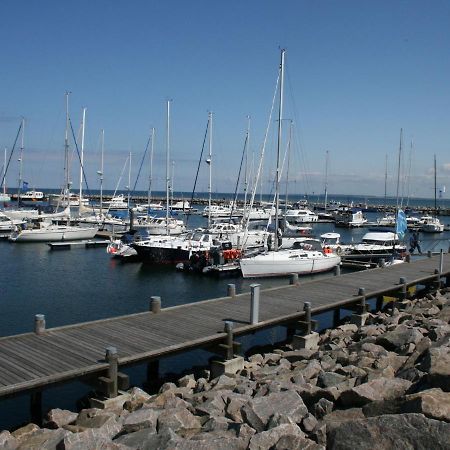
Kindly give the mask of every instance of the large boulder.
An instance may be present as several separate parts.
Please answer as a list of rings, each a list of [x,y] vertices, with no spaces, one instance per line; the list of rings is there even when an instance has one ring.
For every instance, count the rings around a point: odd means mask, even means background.
[[[410,343],[417,344],[423,337],[422,333],[414,328],[410,328],[405,325],[398,325],[395,330],[386,333],[380,336],[376,339],[376,343],[382,346],[388,350],[400,351],[402,347]]]
[[[64,410],[56,408],[49,411],[46,416],[44,420],[44,425],[48,428],[54,428],[52,429],[60,428],[66,425],[73,423],[77,418],[79,414],[72,412],[68,410]]]
[[[295,392],[284,391],[286,392],[274,393],[264,397],[255,398],[243,406],[241,411],[243,419],[253,428],[259,432],[265,431],[272,416],[277,413],[281,415],[289,416],[293,422],[300,423],[303,417],[307,417],[308,411],[301,397]]]
[[[0,432],[0,448],[4,449],[5,450],[14,450],[18,447],[19,443],[19,441],[8,431],[5,430]]]
[[[191,412],[184,408],[174,408],[172,409],[166,409],[159,414],[158,418],[157,427],[159,431],[167,429],[170,429],[178,434],[185,436],[193,434],[201,429],[201,423],[198,417],[193,415]]]
[[[406,396],[405,401],[402,407],[403,412],[415,412],[422,413],[427,417],[448,422],[450,422],[450,393],[444,392],[438,388],[434,388]]]
[[[398,378],[384,378],[382,377],[357,386],[342,393],[339,400],[345,407],[358,407],[370,402],[380,400],[388,400],[403,396],[412,384],[410,381]]]
[[[140,430],[146,428],[152,432],[156,432],[157,419],[159,415],[159,411],[153,408],[142,408],[131,413],[124,419],[123,424],[123,431],[128,433]]]
[[[430,385],[433,387],[438,387],[445,391],[450,391],[450,347],[438,347],[434,348],[430,348],[425,354],[420,369],[428,373],[427,377]]]
[[[331,424],[327,427],[327,449],[334,450],[382,450],[403,449],[426,450],[435,449],[446,450],[450,449],[450,424],[432,419],[427,418],[421,414],[394,414],[343,422],[335,426]]]

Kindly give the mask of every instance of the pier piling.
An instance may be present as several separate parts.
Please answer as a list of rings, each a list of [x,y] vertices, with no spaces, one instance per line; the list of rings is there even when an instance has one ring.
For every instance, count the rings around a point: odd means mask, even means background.
[[[45,315],[43,314],[36,314],[35,317],[35,332],[37,335],[41,335],[45,333],[46,327]]]
[[[150,300],[150,311],[155,314],[160,313],[161,309],[161,297],[157,296],[152,296]]]
[[[235,284],[231,283],[227,285],[227,295],[230,297],[235,297],[236,295],[236,288]]]
[[[105,361],[109,364],[107,371],[108,384],[107,382],[107,394],[106,392],[108,398],[116,398],[118,391],[118,355],[116,347],[106,347]]]
[[[290,275],[289,284],[292,285],[297,285],[299,284],[299,280],[298,275],[297,273],[293,273]]]
[[[259,312],[260,290],[260,285],[258,284],[252,284],[251,286],[250,284],[251,292],[251,301],[250,318],[250,322],[253,326],[259,322]]]

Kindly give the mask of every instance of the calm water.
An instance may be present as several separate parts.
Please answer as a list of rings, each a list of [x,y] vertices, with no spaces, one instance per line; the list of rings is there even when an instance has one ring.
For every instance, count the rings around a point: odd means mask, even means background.
[[[46,314],[47,328],[144,311],[148,310],[148,302],[152,295],[161,296],[164,307],[226,295],[227,284],[231,282],[236,284],[238,292],[247,291],[254,280],[245,280],[238,278],[216,279],[177,272],[173,268],[148,266],[138,263],[121,263],[110,258],[104,248],[85,249],[81,248],[51,252],[46,244],[14,244],[0,240],[0,303],[2,313],[0,317],[0,336],[32,331],[35,313]],[[57,407],[75,409],[76,399],[87,393],[89,388],[77,382],[50,389],[44,393],[44,408]],[[28,420],[28,395],[0,401],[0,429],[11,427]],[[164,359],[161,364],[161,372],[181,371],[193,364],[206,364],[209,354],[200,350],[183,355]],[[435,236],[422,236],[422,250],[448,248],[450,232]],[[247,338],[246,346],[269,343],[277,339],[276,330]],[[343,241],[359,241],[367,229],[348,230],[339,229]],[[145,370],[141,367],[129,369],[132,384],[142,384],[145,379]],[[258,280],[263,288],[287,284],[287,278]],[[316,224],[312,230],[316,235],[333,230],[333,224]],[[190,218],[190,226],[200,226],[203,220],[199,215]],[[374,220],[377,216],[368,213],[368,220]],[[445,216],[444,220],[448,225],[450,218]]]

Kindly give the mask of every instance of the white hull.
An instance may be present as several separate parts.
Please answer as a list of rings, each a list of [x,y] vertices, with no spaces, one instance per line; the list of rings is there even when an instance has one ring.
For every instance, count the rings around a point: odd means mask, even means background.
[[[54,242],[72,240],[92,239],[96,234],[99,228],[95,227],[90,227],[90,228],[61,225],[51,225],[42,229],[36,229],[24,230],[14,233],[10,236],[9,240],[16,242]]]
[[[244,278],[279,276],[287,275],[292,273],[303,274],[309,274],[322,272],[330,270],[339,264],[341,260],[339,256],[332,254],[326,255],[322,253],[318,252],[305,253],[305,251],[293,250],[282,250],[277,252],[269,252],[250,258],[245,258],[241,259],[240,264],[241,270]]]
[[[11,201],[11,197],[8,194],[0,193],[0,202],[7,202]]]
[[[70,218],[70,207],[66,207],[64,210],[56,213],[42,213],[41,215],[38,209],[7,209],[3,210],[4,214],[11,219],[17,219],[21,220],[43,218],[41,219],[66,218]]]

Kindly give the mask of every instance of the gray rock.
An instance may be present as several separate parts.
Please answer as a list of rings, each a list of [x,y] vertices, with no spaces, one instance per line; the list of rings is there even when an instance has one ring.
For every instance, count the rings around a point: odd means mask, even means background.
[[[169,391],[176,391],[177,389],[177,385],[171,382],[165,382],[161,387],[159,391],[159,393],[163,393]]]
[[[111,439],[99,428],[94,428],[76,433],[70,433],[65,436],[62,444],[57,449],[72,450],[88,450],[92,449],[113,450],[121,450],[125,448],[122,444],[117,443],[113,443]]]
[[[231,389],[231,390],[235,388],[237,384],[236,378],[232,378],[226,375],[222,375],[218,377],[211,381],[211,385],[214,389],[218,390],[223,389]]]
[[[123,431],[128,433],[137,431],[146,428],[150,430],[150,432],[156,432],[157,419],[159,415],[159,411],[153,408],[142,408],[131,413],[124,419],[123,424]]]
[[[229,427],[232,422],[231,420],[225,417],[220,416],[218,417],[212,417],[203,425],[202,430],[204,432],[227,431]]]
[[[68,431],[61,428],[57,429],[43,429],[37,430],[33,433],[22,439],[19,446],[16,448],[19,450],[55,450],[59,448],[61,444],[65,437],[71,434],[69,431]]]
[[[194,375],[190,374],[192,375],[187,375],[183,377],[178,380],[178,386],[181,387],[185,387],[190,389],[194,389],[196,387],[197,383],[196,383]]]
[[[346,376],[333,372],[320,372],[318,377],[317,386],[325,388],[335,386],[345,381],[346,380]]]
[[[44,426],[54,429],[59,428],[72,423],[76,421],[78,414],[70,411],[56,408],[51,410],[48,412],[44,421]]]
[[[311,433],[317,426],[318,422],[314,415],[313,415],[309,413],[302,421],[301,426],[303,430],[307,433]]]
[[[334,403],[324,398],[321,398],[313,407],[313,411],[314,415],[317,419],[321,419],[322,418],[333,410],[334,404]]]
[[[242,407],[241,413],[243,418],[251,427],[260,432],[265,430],[272,415],[276,413],[288,416],[296,423],[300,423],[303,417],[307,415],[308,411],[300,396],[295,392],[280,392],[263,397],[255,398]]]
[[[267,365],[273,365],[277,364],[280,360],[281,359],[281,355],[276,353],[266,353],[268,354],[264,354],[263,365],[269,364]]]
[[[244,450],[248,444],[248,440],[246,440],[229,435],[217,435],[214,433],[203,433],[196,436],[194,439],[190,440],[185,439],[177,442],[172,446],[166,446],[165,448],[172,450],[212,450],[210,449],[219,450]]]
[[[18,440],[21,441],[40,429],[41,428],[33,423],[30,423],[25,426],[21,427],[17,429],[11,433],[13,437],[14,437]]]
[[[440,388],[446,392],[450,391],[450,347],[439,347],[435,348],[431,348],[425,353],[423,362],[419,368],[428,373],[428,381],[431,386]]]
[[[96,429],[102,437],[111,439],[120,432],[122,427],[121,422],[117,416],[114,413],[95,409],[90,409],[81,411],[75,423],[80,429]],[[70,429],[68,425],[66,428]]]
[[[194,392],[199,393],[197,392],[201,392],[208,391],[209,390],[211,386],[205,378],[199,378],[196,383],[196,385],[194,389]]]
[[[186,409],[175,408],[173,409],[167,409],[161,412],[158,418],[157,427],[158,431],[169,429],[183,436],[194,433],[200,430],[201,426],[200,420]]]
[[[430,389],[406,396],[405,400],[402,406],[402,412],[414,412],[421,413],[430,418],[450,422],[450,393],[444,392],[438,388]]]
[[[170,429],[164,430],[157,434],[157,433],[152,432],[148,429],[144,429],[139,431],[121,436],[115,439],[113,443],[120,445],[125,449],[153,450],[158,449],[172,449],[178,443],[184,440],[178,436]]]
[[[413,328],[409,328],[404,325],[398,325],[395,330],[388,332],[381,336],[376,339],[376,343],[384,347],[388,350],[398,350],[403,346],[410,343],[418,344],[423,337],[423,335],[417,329]]]
[[[381,450],[402,449],[428,450],[435,449],[446,450],[450,449],[450,424],[427,418],[420,414],[399,414],[397,415],[386,415],[344,422],[336,426],[329,425],[327,429],[327,449],[338,450]]]
[[[19,443],[19,441],[8,431],[5,430],[0,432],[0,448],[4,449],[5,450],[14,450],[18,447]]]
[[[322,419],[325,424],[330,424],[336,426],[344,422],[348,421],[352,421],[365,418],[362,408],[351,408],[343,410],[335,410],[329,413]]]
[[[282,357],[286,359],[291,363],[304,360],[309,360],[315,353],[315,351],[307,349],[299,349],[301,350],[296,350],[283,352]]]
[[[288,436],[292,438],[299,437],[304,439],[305,435],[297,425],[289,424],[284,424],[277,427],[273,428],[269,430],[258,433],[251,437],[250,441],[249,450],[260,450],[274,448],[278,441],[284,436]]]
[[[301,373],[303,376],[305,380],[309,380],[318,376],[318,375],[322,370],[322,368],[320,364],[317,360],[311,360],[303,370]]]
[[[392,378],[379,378],[355,387],[342,393],[339,400],[345,406],[351,406],[355,407],[362,406],[368,402],[380,400],[388,400],[402,396],[412,384],[410,381],[402,379]]]

